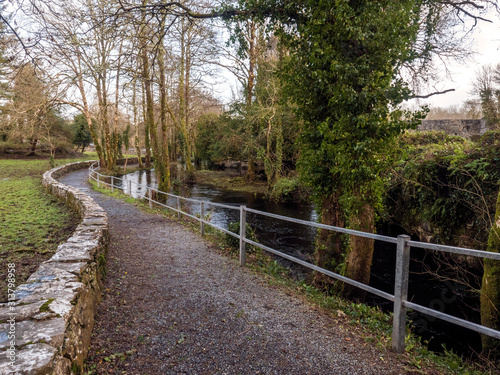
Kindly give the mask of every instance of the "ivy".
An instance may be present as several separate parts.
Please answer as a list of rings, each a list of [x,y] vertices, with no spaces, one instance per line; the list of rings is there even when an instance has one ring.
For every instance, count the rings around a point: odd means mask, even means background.
[[[468,238],[467,245],[482,249],[486,248],[488,233],[494,213],[500,175],[500,165],[497,160],[498,141],[491,141],[499,135],[487,134],[476,143],[457,137],[448,136],[442,132],[407,133],[399,139],[398,144],[404,151],[404,157],[401,158],[396,167],[388,176],[384,201],[386,208],[382,215],[384,219],[399,224],[411,234],[418,235],[418,229],[424,223],[428,223],[434,229],[436,241],[447,244],[455,244]]]

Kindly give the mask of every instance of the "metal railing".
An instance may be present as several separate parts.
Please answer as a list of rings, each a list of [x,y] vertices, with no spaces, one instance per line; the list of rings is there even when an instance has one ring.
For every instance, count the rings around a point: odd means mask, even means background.
[[[500,331],[495,330],[412,302],[407,300],[408,294],[410,255],[410,248],[418,248],[496,260],[500,260],[500,253],[496,253],[450,246],[426,243],[410,240],[409,235],[400,235],[396,238],[317,223],[274,214],[248,208],[244,205],[235,206],[188,198],[168,193],[128,180],[128,190],[131,194],[133,183],[144,189],[147,193],[144,198],[149,201],[149,207],[152,208],[153,203],[178,213],[179,220],[183,215],[199,221],[202,237],[204,233],[206,224],[238,239],[239,239],[239,257],[240,265],[244,267],[246,260],[246,244],[252,245],[288,260],[381,297],[394,303],[393,314],[392,348],[397,352],[401,353],[405,351],[406,318],[407,308],[454,324],[500,340]],[[246,226],[247,212],[279,220],[300,224],[319,229],[324,229],[355,236],[396,244],[396,261],[394,295],[325,269],[252,240],[246,238]],[[212,223],[205,218],[206,206],[212,206],[240,212],[240,230],[238,234]],[[102,184],[110,186],[112,191],[116,188],[125,188],[115,186],[114,182],[119,179],[124,183],[124,179],[111,176],[105,176],[97,172],[100,164],[96,162],[89,169],[89,178],[97,182],[98,187]],[[200,204],[200,217],[182,210],[182,201]],[[153,192],[158,195],[162,194],[166,196],[166,202],[162,203],[153,199]],[[175,203],[168,205],[169,199]],[[105,182],[108,178],[111,182]]]

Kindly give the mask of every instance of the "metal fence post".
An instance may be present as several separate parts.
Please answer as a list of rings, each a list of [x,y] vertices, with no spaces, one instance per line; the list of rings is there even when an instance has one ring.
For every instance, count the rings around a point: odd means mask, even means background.
[[[99,188],[100,187],[100,183],[99,174],[97,174],[97,187]]]
[[[204,201],[201,201],[200,214],[200,226],[201,236],[204,236],[204,222],[203,222],[205,215]]]
[[[181,218],[181,207],[180,198],[181,197],[177,196],[177,203],[178,217],[179,221]]]
[[[245,241],[246,235],[246,206],[242,205],[241,207],[240,205],[240,242],[239,246],[240,254],[240,266],[245,266],[246,260],[246,245]]]
[[[395,277],[394,304],[393,330],[392,337],[392,349],[399,353],[403,353],[405,349],[406,321],[406,307],[402,304],[407,301],[409,276],[410,247],[407,242],[411,239],[408,235],[399,235],[397,238],[397,253]]]
[[[113,194],[114,190],[114,176],[111,176],[111,191]]]
[[[149,208],[152,209],[152,192],[151,188],[148,187],[148,191],[149,203]]]
[[[132,196],[132,182],[133,181],[129,180],[128,181],[129,195]]]

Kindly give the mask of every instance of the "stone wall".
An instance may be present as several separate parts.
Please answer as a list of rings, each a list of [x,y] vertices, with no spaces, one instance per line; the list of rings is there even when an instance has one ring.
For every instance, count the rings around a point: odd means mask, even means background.
[[[82,220],[71,237],[64,243],[60,245],[52,258],[41,264],[36,272],[31,275],[27,282],[18,287],[12,304],[5,303],[0,305],[0,374],[31,374],[29,375],[83,373],[83,362],[87,355],[96,311],[102,295],[102,278],[105,271],[105,256],[109,240],[108,223],[107,214],[92,198],[75,188],[60,183],[55,179],[70,171],[89,167],[92,162],[78,162],[50,170],[43,175],[43,184],[50,193],[63,201],[80,215]],[[11,364],[11,346],[9,335],[12,331],[11,326],[15,331],[15,362]],[[15,315],[15,326],[11,324],[12,311]]]
[[[471,138],[477,137],[483,134],[488,130],[484,119],[457,119],[455,120],[423,120],[417,130],[422,131],[443,131],[450,135],[455,135],[470,139]]]

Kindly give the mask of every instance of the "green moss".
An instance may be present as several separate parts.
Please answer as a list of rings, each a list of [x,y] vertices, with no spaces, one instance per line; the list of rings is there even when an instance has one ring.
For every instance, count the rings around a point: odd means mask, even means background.
[[[499,331],[500,327],[500,315],[499,311],[500,305],[500,260],[484,259],[484,269],[481,292],[481,324]],[[491,252],[500,253],[500,229],[496,224],[500,219],[500,192],[497,200],[496,211],[494,218],[495,223],[489,234],[487,250]],[[483,354],[492,357],[500,358],[500,340],[484,335],[482,336]]]
[[[39,309],[40,312],[49,312],[51,311],[49,307],[49,306],[55,299],[56,298],[51,298],[43,304]]]
[[[485,249],[490,225],[487,217],[493,217],[500,176],[500,160],[498,153],[500,134],[489,133],[475,142],[437,132],[405,133],[399,140],[404,155],[391,172],[387,174],[384,207],[380,215],[384,221],[396,224],[404,228],[412,235],[419,235],[424,224],[432,229],[433,242],[476,248]]]
[[[81,366],[77,364],[74,361],[71,366],[71,370],[72,374],[80,374],[82,373],[81,368]]]
[[[99,255],[98,260],[98,266],[103,278],[106,277],[107,272],[106,265],[106,260],[105,253],[104,255],[103,253]]]

